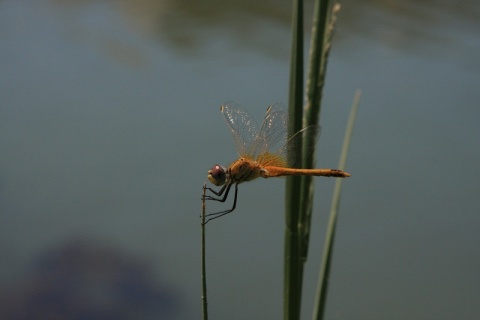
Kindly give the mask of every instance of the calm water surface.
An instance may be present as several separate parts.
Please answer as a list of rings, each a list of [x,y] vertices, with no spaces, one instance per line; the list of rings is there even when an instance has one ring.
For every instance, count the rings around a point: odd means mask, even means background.
[[[0,318],[28,318],[40,314],[67,320],[78,314],[83,319],[191,319],[200,318],[200,234],[199,221],[201,185],[206,179],[206,171],[215,163],[227,164],[236,157],[226,126],[218,110],[221,103],[233,99],[260,119],[269,103],[287,101],[290,31],[290,2],[223,2],[157,1],[0,1],[0,226],[2,266],[0,272]],[[480,288],[480,232],[480,168],[480,90],[480,39],[478,35],[480,6],[475,2],[425,1],[420,4],[402,2],[344,1],[329,63],[321,122],[323,128],[317,158],[320,167],[336,167],[353,93],[359,87],[363,94],[347,169],[354,175],[344,183],[327,312],[327,319],[471,319],[478,316]],[[280,319],[282,310],[283,179],[241,184],[237,211],[208,225],[207,253],[210,312],[213,319]],[[334,179],[317,179],[311,252],[306,269],[303,319],[310,317]]]

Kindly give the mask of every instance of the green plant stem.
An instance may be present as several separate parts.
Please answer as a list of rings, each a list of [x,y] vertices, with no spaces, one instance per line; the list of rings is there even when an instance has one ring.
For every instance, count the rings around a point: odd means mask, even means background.
[[[298,210],[300,206],[299,199],[300,186],[301,178],[292,176],[286,179],[286,218],[285,241],[284,280],[284,319],[299,319],[301,303],[302,279],[303,269],[302,264],[299,258],[299,245],[300,241],[297,224],[299,214]],[[291,136],[296,132],[302,128],[303,98],[303,0],[293,0],[293,7],[292,36],[292,44],[290,74],[289,99],[289,130],[288,135]],[[290,164],[294,155],[288,154]]]
[[[317,0],[315,3],[309,63],[308,75],[306,89],[306,102],[304,115],[303,126],[317,125],[320,121],[321,101],[326,73],[326,65],[329,51],[331,47],[331,42],[336,15],[340,8],[339,4],[335,4],[330,9],[328,0]],[[300,232],[302,236],[301,250],[303,260],[306,261],[308,254],[308,248],[311,224],[312,209],[314,189],[313,178],[308,175],[302,178],[302,185],[301,204],[303,205],[300,211],[302,215],[299,220],[300,227]],[[308,168],[314,167],[315,161],[315,152],[308,154],[304,154],[303,161],[303,167]],[[313,136],[308,140],[304,141],[304,146],[309,146],[314,145],[316,141]],[[308,151],[308,148],[303,149]]]

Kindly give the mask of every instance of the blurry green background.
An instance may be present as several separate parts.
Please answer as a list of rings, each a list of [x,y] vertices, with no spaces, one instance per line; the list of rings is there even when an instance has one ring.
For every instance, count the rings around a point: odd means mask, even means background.
[[[228,165],[236,156],[229,133],[218,109],[228,99],[238,102],[260,120],[268,104],[288,101],[291,1],[118,1],[2,0],[0,8],[0,318],[115,319],[200,319],[200,194],[207,170],[215,163]],[[326,315],[327,319],[471,319],[479,316],[480,285],[480,89],[480,4],[475,1],[345,1],[342,5],[329,62],[321,119],[322,131],[317,158],[318,167],[336,167],[353,94],[358,87],[363,93],[347,167],[352,176],[344,184]],[[282,314],[284,179],[270,179],[240,185],[237,211],[207,225],[207,265],[210,315],[212,319],[280,319]],[[334,179],[320,178],[316,182],[312,243],[305,277],[303,319],[310,317]],[[209,212],[225,207],[208,203]],[[308,2],[306,17],[310,21],[312,4]]]

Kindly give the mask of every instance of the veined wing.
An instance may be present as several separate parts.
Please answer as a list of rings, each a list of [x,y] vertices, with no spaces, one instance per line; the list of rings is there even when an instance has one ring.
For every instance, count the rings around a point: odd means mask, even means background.
[[[260,127],[250,114],[245,110],[233,102],[228,102],[221,106],[221,111],[233,136],[236,150],[240,156],[249,156],[255,159],[265,166],[286,166],[294,168],[300,168],[302,155],[311,153],[318,139],[320,132],[320,126],[312,126],[304,128],[289,138],[288,135],[288,114],[279,104],[275,104],[267,108],[266,115]],[[303,149],[302,142],[305,138],[310,144]]]
[[[309,155],[311,154],[319,137],[321,129],[319,126],[310,126],[300,130],[292,136],[288,137],[289,126],[288,115],[286,111],[278,104],[274,104],[267,109],[267,113],[252,147],[252,153],[259,162],[265,166],[285,166],[299,169],[302,165],[301,161],[304,154]]]
[[[300,130],[287,140],[285,144],[279,152],[279,154],[288,158],[287,162],[287,166],[293,168],[302,168],[302,156],[309,156],[314,150],[316,144],[320,136],[321,130],[320,126],[313,125],[313,126],[306,127]]]
[[[313,151],[321,130],[319,126],[309,126],[299,131],[286,141],[282,148],[279,149],[274,152],[270,152],[260,153],[255,159],[263,166],[271,166],[295,168],[302,168],[302,157],[310,155]],[[309,144],[303,148],[302,143]]]
[[[248,155],[254,158],[267,153],[278,154],[285,145],[287,140],[288,115],[279,104],[275,104],[268,107],[264,120],[259,128],[257,123],[249,113],[239,106],[232,102],[228,102],[221,106],[222,112],[233,136],[237,152],[241,155]]]
[[[252,146],[258,135],[258,124],[248,112],[233,102],[227,102],[221,106],[221,111],[233,136],[236,151],[241,156],[249,155],[253,157],[252,150],[251,152]]]
[[[252,152],[255,157],[262,155],[260,154],[269,153],[278,154],[280,150],[287,142],[288,114],[277,103],[268,107],[265,117],[261,125],[257,136],[252,147]]]

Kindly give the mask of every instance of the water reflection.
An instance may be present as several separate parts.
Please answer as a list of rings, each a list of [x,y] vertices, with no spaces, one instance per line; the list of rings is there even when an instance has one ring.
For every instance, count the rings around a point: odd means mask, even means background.
[[[289,32],[291,17],[291,1],[218,1],[192,1],[188,0],[172,1],[140,0],[142,1],[122,0],[110,3],[111,7],[117,8],[138,32],[150,37],[159,37],[161,41],[166,41],[184,53],[197,54],[203,49],[216,50],[215,38],[225,36],[235,39],[235,46],[254,48],[275,56],[287,57],[290,43]],[[336,38],[336,42],[350,41],[352,36],[374,40],[397,50],[405,50],[440,57],[457,50],[478,48],[478,44],[471,43],[470,37],[474,37],[478,28],[478,17],[480,13],[480,6],[474,1],[455,1],[433,0],[418,2],[365,0],[361,1],[341,0],[342,4]],[[53,0],[52,3],[61,7],[83,6],[102,3],[102,1],[88,0],[65,1],[61,0]],[[110,53],[118,55],[127,47],[126,55],[140,55],[124,43],[120,46],[114,46]],[[306,31],[310,30],[313,1],[308,1],[305,5]],[[459,37],[459,28],[468,33],[469,37]],[[279,35],[278,29],[284,29]]]
[[[354,1],[342,1],[341,22],[338,27],[342,29],[348,29],[363,38],[373,39],[397,50],[402,50],[412,52],[433,54],[438,57],[454,49],[458,50],[459,46],[468,48],[472,46],[471,37],[476,38],[479,22],[480,7],[476,1],[453,1],[439,0],[417,1],[376,1],[372,0]],[[343,38],[341,32],[339,41]]]

